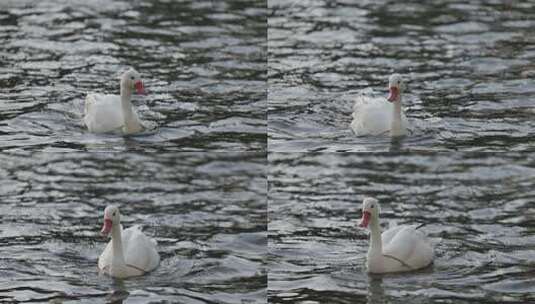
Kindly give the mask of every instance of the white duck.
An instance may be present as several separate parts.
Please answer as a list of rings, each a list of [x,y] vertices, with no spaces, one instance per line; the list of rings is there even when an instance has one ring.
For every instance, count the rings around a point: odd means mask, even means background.
[[[394,137],[406,135],[408,123],[406,118],[402,110],[402,95],[404,84],[399,74],[392,74],[389,79],[389,95],[386,100],[383,98],[366,96],[362,95],[358,96],[354,104],[352,118],[351,127],[355,134],[359,136],[366,135],[378,135],[383,134],[389,131],[390,135]]]
[[[141,230],[140,226],[134,226],[124,230],[120,224],[120,216],[118,208],[114,206],[108,206],[104,212],[104,224],[101,231],[102,235],[106,236],[111,233],[111,240],[108,244],[99,258],[98,262],[98,266],[101,271],[113,277],[123,278],[142,275],[153,270],[159,265],[160,257],[156,250],[156,241],[146,236]]]
[[[133,69],[130,69],[121,76],[120,87],[120,96],[116,95],[102,94],[88,94],[86,98],[85,105],[84,122],[90,132],[97,133],[105,133],[120,130],[125,134],[130,134],[137,133],[143,130],[143,126],[131,102],[132,92],[135,88],[138,94],[144,94],[144,87],[138,72]]]
[[[413,226],[397,226],[389,229],[381,234],[381,230],[379,222],[380,207],[378,201],[373,198],[364,198],[362,209],[363,214],[359,227],[369,227],[371,232],[370,242],[371,242],[367,256],[367,268],[369,273],[385,273],[410,271],[422,268],[427,266],[432,262],[434,254],[432,246],[424,234]]]

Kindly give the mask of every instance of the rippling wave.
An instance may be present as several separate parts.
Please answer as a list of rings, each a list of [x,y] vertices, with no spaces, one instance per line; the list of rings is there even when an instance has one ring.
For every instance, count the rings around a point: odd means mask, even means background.
[[[274,1],[269,1],[268,57],[269,61],[269,144],[273,151],[318,151],[461,150],[486,151],[533,150],[533,100],[535,96],[535,81],[533,19],[535,8],[531,2],[505,1],[475,1],[470,3],[455,0],[426,2],[416,1],[395,2],[389,1]],[[412,136],[401,146],[392,146],[389,139],[372,139],[356,137],[349,127],[354,96],[361,90],[372,89],[378,94],[387,94],[388,76],[394,72],[402,73],[409,82],[404,106],[416,136]]]
[[[139,302],[237,303],[244,301],[251,303],[265,303],[268,273],[265,268],[267,244],[265,155],[245,153],[184,153],[177,157],[175,153],[147,155],[126,154],[80,153],[67,154],[59,153],[0,155],[0,183],[0,240],[2,254],[0,258],[0,302],[32,302],[76,300],[87,303],[124,300]],[[120,206],[123,226],[141,225],[146,233],[157,240],[161,263],[156,270],[144,276],[125,280],[115,280],[98,274],[97,260],[107,241],[99,235],[104,207],[110,203]]]
[[[523,153],[495,155],[473,153],[441,154],[391,154],[271,153],[269,175],[269,303],[285,303],[307,301],[326,303],[394,303],[403,301],[414,303],[523,303],[535,301],[535,292],[533,275],[534,247],[533,201],[535,197],[535,157]],[[435,247],[435,259],[432,267],[412,273],[381,275],[368,275],[364,269],[369,244],[366,230],[357,227],[362,199],[367,196],[377,197],[381,201],[383,226],[413,223],[427,223],[424,228]]]
[[[43,1],[4,1],[0,6],[0,57],[2,61],[0,81],[0,150],[27,150],[66,151],[144,149],[162,151],[187,150],[266,150],[266,15],[263,1],[88,1],[47,0]],[[88,133],[81,121],[86,92],[119,93],[119,75],[129,67],[134,67],[142,74],[148,95],[134,98],[134,102],[143,120],[158,127],[156,131],[126,140],[119,136],[96,136]]]

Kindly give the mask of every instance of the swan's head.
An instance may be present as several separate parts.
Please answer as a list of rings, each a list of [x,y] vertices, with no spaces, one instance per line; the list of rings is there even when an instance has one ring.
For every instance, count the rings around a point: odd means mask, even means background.
[[[394,74],[390,76],[389,81],[389,95],[386,99],[391,102],[399,101],[400,99],[401,93],[403,86],[403,81],[401,75],[397,74]]]
[[[103,236],[107,236],[111,232],[113,224],[119,224],[120,222],[120,215],[119,210],[117,207],[110,205],[104,210],[104,223],[102,228],[101,233]]]
[[[377,219],[379,215],[380,211],[380,207],[377,199],[369,197],[368,197],[363,200],[362,209],[362,218],[360,223],[359,226],[364,228],[368,227],[369,223],[371,219]]]
[[[143,82],[142,82],[140,74],[135,70],[131,68],[122,75],[122,84],[127,87],[133,90],[135,89],[138,94],[145,94]]]

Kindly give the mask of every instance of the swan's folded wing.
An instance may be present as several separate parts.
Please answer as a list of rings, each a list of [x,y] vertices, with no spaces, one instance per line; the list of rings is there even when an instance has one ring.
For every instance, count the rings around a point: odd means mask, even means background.
[[[140,226],[135,226],[123,231],[123,244],[126,263],[142,270],[148,272],[154,269],[159,265],[160,259],[159,255],[156,250],[155,241],[153,241],[142,232]]]
[[[394,226],[390,228],[382,233],[382,237],[383,247],[387,248],[386,247],[385,245],[390,243],[392,240],[400,230],[401,230],[406,226]]]
[[[383,242],[383,254],[385,255],[394,257],[402,261],[415,269],[428,265],[433,260],[433,250],[431,245],[427,240],[424,234],[420,231],[416,230],[412,227],[408,226],[402,226],[395,235],[392,236],[391,240],[387,243]]]
[[[407,261],[411,256],[416,248],[415,248],[419,242],[421,232],[415,230],[411,227],[407,226],[401,226],[397,231],[391,238],[389,242],[383,241],[383,253],[386,255],[390,255],[395,257],[403,261]]]
[[[86,98],[85,105],[84,122],[90,132],[98,133],[111,132],[121,128],[124,124],[124,120],[121,107],[120,97],[116,95],[88,94]]]
[[[358,95],[355,100],[353,108],[351,127],[356,135],[379,135],[389,130],[391,126],[392,104],[387,101],[383,98],[364,95]]]

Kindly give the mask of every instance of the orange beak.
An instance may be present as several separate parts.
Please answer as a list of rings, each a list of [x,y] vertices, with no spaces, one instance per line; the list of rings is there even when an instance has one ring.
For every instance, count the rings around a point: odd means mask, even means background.
[[[112,220],[110,219],[106,219],[105,217],[103,226],[101,232],[102,237],[103,236],[108,236],[112,228]]]
[[[361,221],[359,225],[359,227],[363,227],[364,228],[368,227],[369,222],[371,217],[371,213],[367,211],[363,211],[363,213]]]
[[[389,87],[389,94],[387,98],[387,99],[389,102],[393,102],[399,100],[399,88],[395,87]]]
[[[138,94],[145,94],[144,86],[142,81],[136,81],[135,84],[135,88]]]

